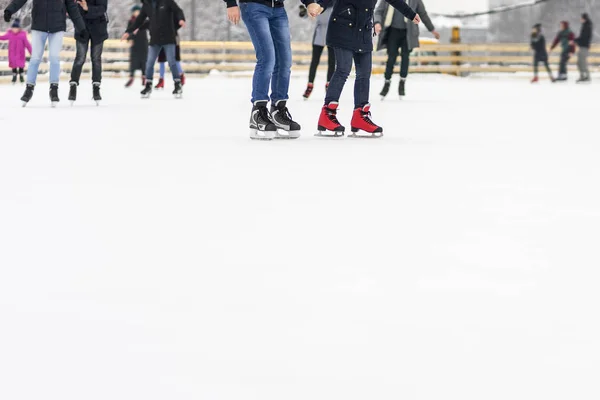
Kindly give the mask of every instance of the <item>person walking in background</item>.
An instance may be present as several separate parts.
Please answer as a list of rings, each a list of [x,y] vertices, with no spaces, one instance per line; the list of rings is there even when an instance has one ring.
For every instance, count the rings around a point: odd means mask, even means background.
[[[155,88],[156,89],[164,89],[164,80],[166,69],[165,64],[167,60],[166,55],[164,49],[162,49],[158,56],[159,68],[159,81]],[[177,35],[176,40],[176,62],[182,86],[185,85],[185,76],[181,64],[180,41],[179,35]]]
[[[146,19],[139,28],[132,33],[129,38],[130,46],[130,77],[124,87],[129,87],[134,83],[135,71],[140,70],[142,75],[142,86],[145,86],[145,74],[148,52],[148,30],[149,24]],[[133,25],[141,10],[141,6],[137,5],[134,5],[131,10],[132,14],[127,26],[128,31]]]
[[[419,26],[411,23],[405,16],[399,13],[384,0],[380,0],[376,7],[374,16],[375,32],[379,37],[377,51],[387,47],[387,51],[388,57],[384,76],[385,80],[384,86],[380,94],[383,98],[388,94],[394,69],[400,50],[401,52],[399,96],[405,96],[405,85],[409,70],[410,62],[410,54],[414,48],[419,48]],[[426,27],[434,36],[437,40],[440,37],[427,13],[425,6],[422,0],[405,0],[408,5],[418,14]]]
[[[63,37],[66,30],[66,19],[65,8],[75,27],[75,39],[83,39],[88,37],[85,23],[79,11],[77,4],[72,0],[32,0],[32,9],[31,13],[32,23],[32,54],[27,74],[27,85],[21,100],[24,106],[31,100],[36,83],[39,68],[44,54],[44,49],[48,41],[48,46],[50,69],[50,99],[53,107],[59,102],[58,88],[60,73],[60,53],[63,43]],[[10,22],[12,15],[19,11],[28,0],[12,0],[4,11],[4,21]]]
[[[307,87],[303,95],[304,99],[308,99],[313,91],[316,74],[320,61],[322,53],[326,44],[327,28],[331,14],[331,8],[330,8],[318,16],[316,25],[313,37],[312,54],[311,62],[309,70],[308,82]],[[335,68],[335,55],[333,50],[331,47],[327,47],[328,59],[327,80],[325,85],[327,89]],[[307,13],[305,6],[301,6],[300,17],[306,17]]]
[[[291,37],[288,17],[285,9],[283,0],[240,0],[239,6],[236,0],[224,0],[227,7],[227,17],[232,24],[238,24],[243,19],[253,44],[257,60],[253,77],[251,101],[253,105],[251,112],[249,126],[251,139],[263,140],[282,139],[297,139],[300,135],[301,126],[293,120],[287,106],[292,61],[291,46]],[[311,16],[316,16],[315,11],[321,8],[312,0],[301,0],[306,5]],[[286,132],[286,134],[279,134],[278,129]],[[271,110],[268,109],[269,99],[271,103]],[[269,97],[269,88],[272,89]]]
[[[567,70],[568,62],[571,56],[575,52],[575,48],[574,41],[575,37],[573,33],[570,29],[568,21],[562,21],[560,24],[560,30],[556,36],[549,51],[552,51],[559,43],[561,47],[561,51],[559,67],[559,73],[557,81],[567,81]]]
[[[146,84],[144,90],[141,92],[142,98],[148,98],[152,92],[153,86],[152,84],[154,72],[154,67],[161,49],[165,49],[166,56],[172,73],[175,87],[173,93],[177,98],[181,97],[182,90],[180,77],[176,62],[176,44],[177,28],[185,26],[185,17],[183,11],[174,0],[143,0],[142,7],[134,23],[129,26],[121,39],[126,41],[137,29],[141,28],[145,21],[149,19],[150,42],[146,70]]]
[[[86,27],[87,37],[78,37],[76,44],[76,54],[71,73],[70,84],[70,88],[68,100],[73,104],[77,97],[77,90],[82,71],[87,55],[91,43],[92,82],[93,96],[94,101],[98,102],[102,100],[100,92],[100,87],[102,79],[102,57],[104,41],[108,38],[107,0],[77,0],[79,10],[84,19]]]
[[[8,40],[8,56],[9,66],[12,70],[12,83],[15,84],[18,76],[22,84],[24,81],[23,75],[26,59],[26,49],[31,55],[32,51],[32,48],[25,31],[21,30],[20,21],[19,19],[15,19],[12,24],[10,29],[4,35],[0,35],[0,40]]]
[[[593,33],[593,25],[587,13],[583,13],[581,17],[582,24],[580,34],[575,40],[578,47],[578,58],[577,63],[580,76],[576,83],[578,83],[591,81],[591,77],[589,72],[588,61],[589,54]]]
[[[346,129],[337,121],[337,111],[340,97],[347,79],[351,71],[353,60],[356,68],[356,74],[354,90],[354,110],[351,122],[352,137],[360,137],[357,132],[362,131],[368,133],[370,137],[383,137],[383,128],[375,124],[371,119],[371,107],[369,103],[370,80],[372,68],[373,36],[373,16],[376,0],[337,0],[333,9],[327,33],[327,45],[334,48],[336,60],[336,68],[330,83],[321,112],[318,123],[318,136],[323,136],[326,131],[334,132],[334,136],[341,136]],[[402,0],[386,0],[410,21],[416,24],[420,22],[420,16]],[[316,11],[320,13],[331,4],[333,0],[322,0],[319,4],[323,7]]]
[[[532,79],[532,83],[535,83],[539,81],[538,74],[538,64],[543,63],[552,82],[555,81],[552,74],[548,61],[548,55],[547,51],[545,38],[542,32],[542,26],[538,23],[532,29],[530,45],[534,52],[534,60],[533,64],[534,72],[534,78]]]

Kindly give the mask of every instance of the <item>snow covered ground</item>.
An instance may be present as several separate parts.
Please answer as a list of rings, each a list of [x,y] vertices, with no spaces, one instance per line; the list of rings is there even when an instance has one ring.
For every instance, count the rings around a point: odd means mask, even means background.
[[[301,101],[304,77],[293,78],[290,111],[304,125],[304,136],[296,141],[254,142],[247,139],[250,79],[213,76],[190,81],[180,102],[165,91],[144,102],[137,89],[123,90],[123,81],[106,80],[102,107],[91,105],[91,85],[82,84],[79,103],[72,109],[66,102],[67,84],[61,84],[62,104],[55,110],[48,106],[47,83],[41,83],[30,106],[20,108],[21,87],[0,85],[0,400],[386,400],[596,399],[600,398],[599,244],[600,234],[600,132],[598,128],[598,86],[552,85],[546,82],[534,87],[522,80],[468,79],[434,76],[411,76],[406,100],[378,100],[381,78],[373,78],[373,119],[386,128],[382,140],[324,140],[312,137],[323,95],[322,76],[310,101]],[[349,125],[352,89],[345,89],[340,120]]]

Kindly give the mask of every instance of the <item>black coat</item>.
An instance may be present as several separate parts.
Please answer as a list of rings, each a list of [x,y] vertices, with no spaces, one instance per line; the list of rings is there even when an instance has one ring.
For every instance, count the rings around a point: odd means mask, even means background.
[[[147,19],[138,30],[137,34],[131,34],[129,40],[133,41],[130,50],[132,59],[137,60],[145,61],[147,59],[148,45],[149,44],[148,37],[148,28],[149,24]],[[134,17],[128,22],[127,31],[128,31],[132,28],[135,21]]]
[[[88,11],[84,11],[79,5],[79,10],[84,19],[87,30],[93,43],[97,43],[105,41],[108,37],[108,29],[107,0],[87,0]]]
[[[547,53],[545,37],[541,33],[537,34],[531,34],[531,47],[534,51],[534,60],[542,62],[548,61],[548,53]]]
[[[184,13],[174,0],[143,0],[142,10],[131,27],[127,28],[127,33],[131,34],[135,30],[139,28],[148,19],[149,21],[150,45],[157,45],[176,44],[176,39],[178,26],[175,21],[185,20]]]
[[[584,48],[589,48],[591,44],[592,38],[593,29],[591,21],[587,20],[587,21],[583,23],[581,29],[579,37],[575,41],[578,46]]]
[[[329,22],[326,41],[328,46],[348,49],[360,53],[373,52],[373,20],[374,10],[377,0],[337,0],[334,6],[331,18]],[[385,0],[402,13],[407,18],[412,21],[415,17],[416,13],[402,0]],[[322,0],[318,3],[325,8],[332,4],[332,0]]]
[[[74,24],[76,29],[80,31],[85,29],[84,21],[74,0],[33,0],[33,5],[31,14],[32,22],[31,30],[53,33],[67,31],[66,18],[67,12]],[[20,10],[28,0],[12,0],[6,9],[14,14]]]

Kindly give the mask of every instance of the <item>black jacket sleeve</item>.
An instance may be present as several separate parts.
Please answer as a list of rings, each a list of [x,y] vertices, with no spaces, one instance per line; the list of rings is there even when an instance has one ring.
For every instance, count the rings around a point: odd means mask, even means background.
[[[140,28],[145,22],[147,18],[147,14],[145,8],[146,7],[142,7],[140,13],[136,19],[133,24],[131,24],[126,31],[126,33],[131,34],[136,30]]]
[[[86,28],[84,20],[79,10],[79,6],[74,1],[68,0],[64,0],[65,5],[69,16],[73,23],[76,31],[84,31]]]
[[[590,45],[592,36],[592,32],[591,23],[586,23],[582,25],[582,26],[579,37],[574,41],[580,46],[583,47],[587,47]]]
[[[185,16],[183,11],[174,0],[172,0],[171,3],[171,8],[175,17],[176,21],[178,21],[184,20],[185,22]],[[177,23],[176,28],[180,25]]]
[[[435,31],[435,27],[428,14],[424,4],[422,0],[419,0],[417,4],[417,10],[415,10],[419,15],[422,21],[428,30],[428,31],[432,32]]]
[[[226,4],[227,8],[234,7],[238,6],[237,1],[235,0],[224,0]]]
[[[14,14],[18,11],[24,6],[27,1],[28,0],[12,0],[8,6],[7,5],[6,10],[10,11],[13,15]]]
[[[87,19],[93,20],[94,19],[98,19],[107,14],[107,0],[96,0],[96,5],[90,6],[92,5],[88,5],[88,11],[83,14],[84,18]]]
[[[392,6],[402,13],[405,17],[411,21],[414,20],[415,16],[416,16],[416,12],[402,0],[384,0],[386,1]]]

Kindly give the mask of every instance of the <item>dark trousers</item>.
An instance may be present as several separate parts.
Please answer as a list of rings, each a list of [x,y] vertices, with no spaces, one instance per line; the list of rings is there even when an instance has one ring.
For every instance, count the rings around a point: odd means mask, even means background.
[[[155,64],[158,58],[161,49],[164,49],[170,69],[171,69],[172,75],[174,81],[180,81],[179,68],[178,70],[176,59],[176,46],[174,42],[173,44],[159,45],[150,45],[148,51],[148,55],[146,69],[146,77],[148,81],[152,82],[153,78]]]
[[[401,78],[406,78],[408,74],[411,50],[408,49],[407,30],[405,29],[400,29],[389,27],[388,30],[387,50],[388,56],[384,78],[389,81],[392,77],[394,68],[399,54],[399,50],[401,50],[401,59],[400,74]]]
[[[79,83],[80,78],[87,54],[90,42],[91,41],[84,42],[76,41],[76,55],[71,74],[71,82]],[[100,83],[102,79],[102,60],[101,60],[103,49],[103,42],[97,43],[92,42],[91,47],[91,54],[90,54],[92,65],[92,82],[96,82]]]
[[[17,74],[22,75],[24,71],[24,69],[22,68],[13,68],[12,71],[13,74]]]
[[[355,108],[361,107],[369,103],[370,78],[372,67],[372,52],[360,53],[356,53],[351,50],[340,48],[334,48],[336,63],[336,67],[330,82],[326,95],[325,104],[333,102],[339,102],[340,97],[347,79],[351,71],[353,59],[355,64],[356,74],[354,90],[354,98]]]
[[[545,60],[534,59],[534,76],[538,77],[538,65],[539,63],[543,63],[550,77],[552,77],[552,73],[547,59]]]
[[[130,77],[134,77],[136,70],[141,70],[144,77],[146,72],[147,56],[147,49],[142,53],[139,52],[135,53],[132,50],[130,57]]]
[[[562,52],[560,58],[559,70],[559,74],[562,75],[567,76],[567,65],[570,58],[570,56],[569,52]]]
[[[315,78],[318,66],[320,62],[321,56],[324,48],[323,46],[313,45],[312,57],[309,72],[308,83],[314,83]],[[335,54],[332,48],[328,46],[328,63],[327,78],[327,82],[330,82],[332,76],[335,69]]]

